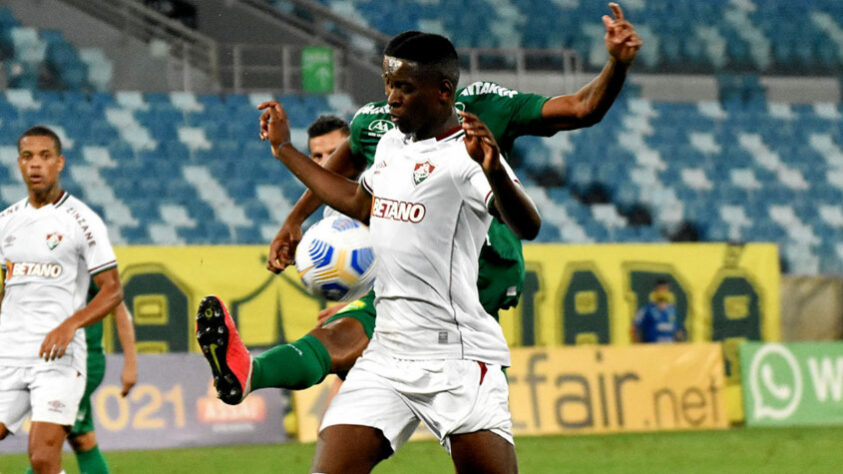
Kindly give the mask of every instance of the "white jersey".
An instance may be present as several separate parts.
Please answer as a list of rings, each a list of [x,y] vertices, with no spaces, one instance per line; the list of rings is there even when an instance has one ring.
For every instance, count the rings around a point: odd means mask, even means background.
[[[375,286],[377,322],[370,347],[384,347],[393,357],[407,359],[467,359],[509,366],[509,352],[500,325],[481,306],[477,286],[479,254],[491,221],[488,209],[492,196],[491,187],[479,164],[472,160],[466,151],[462,129],[440,140],[434,139],[412,142],[396,128],[385,134],[378,144],[373,165],[363,175],[361,183],[372,196],[370,228],[374,250],[378,260]],[[511,169],[504,163],[507,172],[514,179]]]
[[[30,204],[28,198],[21,200],[0,213],[0,255],[5,273],[5,293],[0,310],[0,366],[29,366],[37,364],[40,346],[47,334],[85,305],[91,275],[116,267],[116,259],[103,222],[98,215],[78,199],[64,192],[57,201],[37,209]],[[70,365],[85,374],[87,352],[83,328],[79,329],[64,356],[55,363]]]

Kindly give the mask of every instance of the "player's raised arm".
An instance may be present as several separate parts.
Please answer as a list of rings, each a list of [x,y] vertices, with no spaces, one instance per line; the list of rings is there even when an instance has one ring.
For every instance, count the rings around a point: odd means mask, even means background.
[[[293,263],[296,248],[302,237],[302,225],[323,203],[313,192],[307,189],[294,206],[271,243],[268,257],[267,268],[271,271],[277,273]],[[322,166],[348,178],[356,178],[360,173],[353,161],[349,141],[345,140],[330,156]],[[269,112],[265,111],[261,118],[261,129],[265,130],[264,121],[268,124]]]
[[[310,158],[296,150],[290,142],[290,133],[288,120],[282,106],[276,102],[262,103],[258,108],[268,113],[267,128],[261,131],[270,142],[273,155],[277,158],[303,183],[320,199],[335,209],[349,216],[364,222],[368,222],[372,197],[364,191],[358,183],[332,171],[327,170],[314,162]]]
[[[39,356],[47,360],[53,360],[63,356],[77,329],[88,326],[101,320],[107,315],[122,301],[123,293],[117,269],[113,268],[94,275],[93,280],[100,289],[94,298],[84,307],[66,319],[46,336],[40,348]]]
[[[602,18],[606,31],[604,38],[610,57],[600,74],[574,94],[554,97],[546,101],[542,109],[542,121],[532,133],[538,135],[548,135],[558,131],[571,130],[594,125],[602,120],[619,94],[625,81],[628,69],[641,46],[642,42],[631,23],[625,19],[623,12],[617,3],[609,3],[614,19],[605,14]]]
[[[537,236],[541,225],[541,219],[535,205],[520,185],[514,181],[501,162],[499,149],[492,133],[476,115],[466,112],[459,112],[463,118],[462,125],[466,132],[465,145],[470,156],[479,163],[490,184],[495,197],[494,202],[495,207],[503,220],[520,239],[532,240]]]

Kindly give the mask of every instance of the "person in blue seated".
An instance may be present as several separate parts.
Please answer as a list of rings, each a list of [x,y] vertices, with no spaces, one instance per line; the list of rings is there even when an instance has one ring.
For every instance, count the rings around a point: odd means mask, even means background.
[[[659,279],[655,283],[648,302],[638,310],[633,321],[632,336],[634,343],[667,343],[682,342],[686,340],[686,332],[677,317],[676,307],[674,303],[675,299],[667,280]]]

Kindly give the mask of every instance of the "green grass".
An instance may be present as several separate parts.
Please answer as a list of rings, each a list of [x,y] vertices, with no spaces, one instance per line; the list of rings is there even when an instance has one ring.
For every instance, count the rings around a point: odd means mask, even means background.
[[[580,436],[523,437],[516,440],[520,471],[527,474],[571,472],[630,473],[843,473],[843,426],[810,428],[733,429],[725,431],[631,434]],[[198,474],[227,473],[307,473],[315,446],[311,444],[286,444],[280,445],[224,447],[151,451],[127,451],[106,453],[113,473],[194,473]],[[400,473],[453,473],[452,464],[443,449],[435,442],[418,442],[405,445],[395,457],[382,463],[374,472],[379,474]],[[22,474],[26,468],[26,457],[21,455],[0,456],[0,474]],[[69,474],[78,473],[73,455],[65,455],[64,466]]]

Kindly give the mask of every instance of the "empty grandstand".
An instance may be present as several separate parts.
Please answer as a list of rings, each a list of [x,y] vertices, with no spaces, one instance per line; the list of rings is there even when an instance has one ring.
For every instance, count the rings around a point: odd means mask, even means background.
[[[841,105],[832,92],[824,102],[796,103],[770,100],[763,77],[779,74],[824,75],[837,81],[843,57],[843,30],[838,20],[842,7],[836,2],[671,2],[664,0],[638,0],[624,5],[647,43],[634,68],[647,74],[691,73],[709,75],[717,94],[704,100],[668,101],[647,96],[648,85],[630,86],[599,127],[549,138],[521,138],[511,159],[546,215],[540,242],[772,241],[778,243],[785,268],[802,273],[843,272],[843,143]],[[270,97],[281,99],[293,120],[295,145],[305,149],[304,127],[321,112],[349,116],[366,98],[337,82],[338,92],[327,94],[244,92],[211,91],[202,93],[124,90],[114,76],[122,58],[107,58],[102,47],[76,47],[62,32],[23,24],[9,7],[0,8],[0,45],[6,91],[1,96],[0,156],[3,205],[16,200],[22,189],[15,167],[17,133],[36,122],[55,126],[66,139],[71,168],[64,185],[98,207],[110,225],[115,242],[131,244],[266,243],[303,187],[269,158],[265,145],[254,139],[255,105]],[[484,16],[443,15],[438,1],[403,0],[397,8],[383,9],[377,1],[324,1],[320,5],[304,1],[272,1],[268,13],[245,1],[243,6],[273,22],[293,15],[301,23],[316,22],[314,13],[332,12],[345,21],[321,27],[373,49],[384,36],[412,27],[449,34],[464,48],[560,49],[574,51],[587,71],[600,66],[605,57],[599,20],[605,9],[601,1],[464,1],[459,8],[487,11]],[[203,32],[202,8],[181,22]]]

